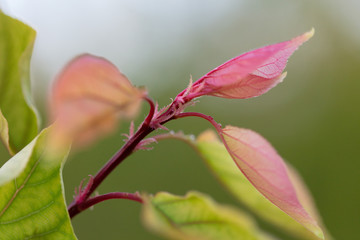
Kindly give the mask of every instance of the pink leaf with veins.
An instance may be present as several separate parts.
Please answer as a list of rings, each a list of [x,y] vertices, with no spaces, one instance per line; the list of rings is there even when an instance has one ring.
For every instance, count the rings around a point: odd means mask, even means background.
[[[52,120],[56,120],[56,141],[60,144],[65,140],[74,139],[76,144],[81,145],[85,144],[95,139],[98,135],[102,135],[109,132],[115,128],[117,122],[117,118],[133,118],[139,109],[142,97],[146,94],[144,90],[135,88],[123,74],[111,63],[105,59],[87,54],[84,54],[74,59],[68,64],[57,78],[54,84],[51,99],[51,104],[50,111]]]
[[[274,204],[290,216],[300,223],[319,237],[323,239],[323,234],[321,229],[313,218],[309,215],[300,202],[292,182],[289,176],[285,163],[268,141],[258,134],[248,129],[243,129],[231,126],[226,126],[221,133],[225,145],[229,153],[239,168],[258,191]]]
[[[299,46],[313,36],[314,30],[312,30],[291,40],[263,47],[243,54],[234,58],[214,69],[196,81],[191,88],[180,93],[177,98],[183,99],[185,102],[197,97],[204,95],[209,95],[227,98],[246,98],[255,97],[265,93],[283,80],[286,75],[283,71],[286,65],[288,59]]]

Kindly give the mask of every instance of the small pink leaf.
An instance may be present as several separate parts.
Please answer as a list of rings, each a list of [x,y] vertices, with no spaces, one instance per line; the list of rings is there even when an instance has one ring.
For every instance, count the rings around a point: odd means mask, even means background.
[[[243,54],[234,58],[214,69],[195,82],[190,90],[184,91],[179,94],[177,98],[189,100],[204,95],[209,95],[227,98],[236,98],[240,99],[254,97],[263,94],[275,86],[283,80],[286,75],[282,73],[286,65],[288,59],[297,48],[313,36],[314,30],[312,30],[291,40],[263,47]]]
[[[258,134],[248,129],[243,129],[231,126],[227,126],[222,131],[222,135],[225,146],[233,159],[239,168],[258,191],[268,199],[275,205],[315,234],[319,237],[323,239],[323,234],[321,229],[316,222],[308,213],[301,204],[296,192],[295,188],[291,180],[285,163],[268,141]]]
[[[117,122],[117,118],[133,118],[139,109],[141,100],[145,94],[145,91],[132,86],[128,79],[111,63],[105,59],[87,54],[77,57],[68,64],[57,78],[53,88],[50,110],[52,119],[56,121],[56,138],[58,142],[70,139],[74,140],[75,144],[82,145],[94,140],[98,135],[102,135],[111,131],[115,128]]]

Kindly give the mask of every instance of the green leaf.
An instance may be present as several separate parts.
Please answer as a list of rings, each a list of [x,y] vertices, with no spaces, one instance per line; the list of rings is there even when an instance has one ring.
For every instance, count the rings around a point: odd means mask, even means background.
[[[11,152],[11,150],[9,146],[9,142],[8,127],[8,123],[6,119],[3,115],[0,109],[0,138],[4,144],[7,148],[10,154]]]
[[[154,196],[144,196],[143,212],[142,212],[144,224],[151,230],[161,235],[170,239],[176,239],[197,240],[201,239],[205,240],[232,239],[252,240],[259,239],[271,239],[270,237],[259,231],[253,220],[248,216],[236,209],[226,206],[222,206],[216,203],[208,197],[197,192],[190,192],[184,197],[172,195],[161,191]]]
[[[230,156],[225,147],[218,139],[216,134],[212,131],[207,131],[198,137],[197,142],[190,142],[197,150],[220,182],[240,201],[248,207],[259,216],[285,230],[303,239],[318,239],[323,237],[319,236],[319,238],[289,216],[273,204],[260,193],[256,189],[240,171]],[[316,209],[308,192],[305,192],[305,186],[295,174],[294,169],[288,172],[294,184],[300,201],[307,211],[311,213],[317,220],[319,223],[319,217],[315,210]]]
[[[76,239],[70,221],[65,202],[61,173],[62,169],[62,164],[67,155],[67,151],[62,152],[62,154],[55,155],[48,152],[49,137],[50,129],[48,128],[41,132],[30,144],[4,164],[0,171],[0,239],[4,240],[31,239]],[[17,166],[20,170],[16,170]]]
[[[36,33],[33,29],[19,21],[4,14],[0,11],[0,100],[0,109],[2,113],[0,117],[0,127],[1,139],[9,150],[10,154],[14,154],[19,151],[24,147],[37,135],[38,127],[38,121],[35,109],[32,105],[30,97],[30,92],[29,71],[31,55]],[[5,118],[8,124],[3,124]],[[7,131],[8,136],[5,135]]]

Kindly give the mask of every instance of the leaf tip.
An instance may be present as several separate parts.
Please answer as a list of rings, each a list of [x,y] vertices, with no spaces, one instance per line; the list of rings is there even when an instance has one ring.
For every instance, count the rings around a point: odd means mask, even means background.
[[[307,32],[303,35],[305,40],[306,41],[313,37],[314,33],[315,35],[315,30],[313,27],[311,30]]]
[[[285,79],[286,75],[287,77],[287,72],[283,72],[285,73],[282,73],[280,77],[281,79],[280,83],[281,82]]]
[[[320,239],[325,240],[325,236],[323,231],[322,231],[321,227],[319,227],[316,223],[315,225],[311,224],[310,226],[306,226],[307,229],[311,231],[314,235]]]

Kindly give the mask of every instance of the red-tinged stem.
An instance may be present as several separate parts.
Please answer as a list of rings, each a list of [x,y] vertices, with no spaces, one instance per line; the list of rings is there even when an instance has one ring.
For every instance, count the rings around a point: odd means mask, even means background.
[[[93,197],[88,199],[84,202],[80,204],[75,208],[70,208],[69,211],[70,218],[72,218],[78,214],[79,213],[97,204],[106,200],[115,199],[126,199],[134,201],[141,203],[143,203],[143,201],[139,194],[137,193],[114,192],[113,192]]]
[[[188,112],[184,113],[181,113],[175,116],[174,118],[194,117],[199,117],[204,119],[211,123],[215,128],[218,133],[219,136],[223,143],[225,143],[226,142],[223,135],[223,131],[221,127],[221,124],[217,123],[212,117],[201,113],[195,112]],[[225,144],[224,144],[228,151],[229,152],[231,152],[227,145]]]
[[[154,130],[144,123],[139,130],[135,133],[133,137],[131,137],[125,145],[112,157],[109,162],[107,162],[99,172],[95,175],[93,183],[90,189],[86,195],[87,199],[94,191],[111,172],[127,157],[131,154],[139,142],[146,136]]]
[[[131,154],[139,142],[143,139],[150,133],[155,130],[150,124],[154,115],[155,109],[154,102],[150,98],[146,97],[145,100],[150,104],[150,110],[148,115],[144,121],[141,126],[134,135],[129,138],[129,139],[115,155],[109,160],[91,180],[85,188],[78,200],[75,198],[73,202],[67,207],[69,212],[76,212],[78,213],[82,211],[82,209],[78,207],[84,203],[109,174],[127,157]]]
[[[95,176],[92,184],[89,190],[85,195],[85,199],[87,199],[102,182],[126,157],[130,155],[133,151],[139,142],[155,129],[150,127],[150,123],[153,117],[155,109],[154,103],[150,98],[146,97],[145,100],[150,104],[150,110],[148,115],[144,121],[141,126],[133,136],[129,138],[129,140],[123,146],[100,170]]]
[[[100,170],[95,176],[90,179],[87,185],[84,189],[80,189],[80,195],[67,207],[71,218],[89,207],[98,203],[114,195],[107,195],[107,194],[96,197],[90,198],[91,195],[110,173],[127,157],[133,152],[136,147],[147,135],[167,122],[174,119],[191,116],[200,117],[209,121],[220,133],[221,128],[213,119],[212,117],[199,113],[194,112],[184,113],[180,113],[183,109],[184,103],[181,103],[174,101],[164,113],[154,118],[155,112],[155,106],[153,101],[148,97],[143,98],[149,103],[150,107],[149,113],[138,130],[128,140],[122,147]]]
[[[221,135],[220,133],[222,132],[221,125],[214,120],[213,117],[200,113],[196,112],[184,112],[186,113],[181,113],[173,117],[176,118],[193,117],[199,117],[204,119],[211,123],[219,133]]]
[[[149,113],[144,121],[144,123],[142,124],[150,125],[151,122],[153,118],[155,111],[155,106],[153,100],[147,96],[143,98],[149,103],[150,107]]]

